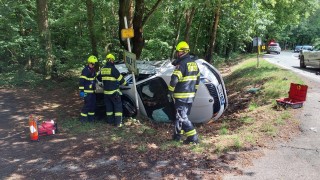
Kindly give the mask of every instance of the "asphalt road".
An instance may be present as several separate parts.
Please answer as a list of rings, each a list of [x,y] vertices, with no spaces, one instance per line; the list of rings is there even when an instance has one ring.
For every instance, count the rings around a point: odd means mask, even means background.
[[[320,109],[320,76],[315,74],[319,69],[312,68],[302,69],[299,66],[298,53],[286,52],[281,52],[280,55],[273,54],[264,56],[263,58],[272,63],[295,72],[304,79],[304,82],[309,86],[306,100],[300,114],[298,114],[296,118],[300,120],[301,124],[301,134],[294,138],[289,142],[285,142],[277,144],[275,150],[268,149],[264,150],[265,156],[262,157],[253,161],[253,166],[243,169],[244,174],[240,176],[230,175],[230,174],[224,177],[225,180],[241,180],[245,179],[264,180],[274,180],[278,179],[285,180],[313,180],[320,179],[320,115],[319,117]]]

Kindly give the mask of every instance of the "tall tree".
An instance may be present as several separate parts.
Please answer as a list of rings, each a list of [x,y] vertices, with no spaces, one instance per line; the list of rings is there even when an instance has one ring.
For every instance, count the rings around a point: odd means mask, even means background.
[[[133,47],[132,52],[136,54],[137,59],[139,59],[142,52],[144,45],[143,31],[143,27],[146,23],[150,17],[158,7],[162,0],[157,0],[150,10],[146,12],[146,8],[145,1],[143,0],[135,0],[133,21],[132,21],[134,32],[134,36],[132,40]],[[126,8],[129,6],[125,6],[129,4],[130,4],[131,0],[119,0],[119,14],[121,15],[120,13],[124,14],[123,10],[120,8]],[[124,27],[122,22],[121,16],[119,16],[119,21],[120,28],[118,29],[123,29]],[[132,9],[128,8],[127,10],[131,10]]]
[[[119,17],[119,36],[120,44],[127,49],[128,49],[126,42],[121,39],[121,30],[125,28],[124,17],[126,17],[127,18],[128,28],[132,28],[132,19],[134,10],[133,5],[133,0],[119,0],[119,9],[118,13]]]
[[[88,21],[88,26],[90,38],[92,50],[92,54],[96,56],[98,56],[97,45],[96,36],[95,38],[94,23],[94,6],[92,0],[86,0],[87,11]]]
[[[195,6],[191,7],[191,8],[186,10],[186,26],[184,40],[189,43],[190,31],[190,30],[192,23],[193,18],[195,14],[196,10]]]
[[[220,16],[220,12],[221,2],[219,1],[215,9],[213,14],[214,14],[213,18],[211,31],[210,35],[209,46],[206,53],[205,57],[206,61],[210,63],[212,61],[212,57],[214,49],[215,48],[216,38],[218,27]]]
[[[179,18],[175,18],[173,24],[174,22],[175,30],[175,34],[173,43],[171,53],[171,61],[174,57],[175,48],[174,48],[177,44],[179,39],[181,23],[182,15],[184,14],[180,13],[179,15],[179,12],[176,8],[174,12],[174,13],[176,17],[177,17]]]
[[[54,62],[54,60],[52,54],[52,47],[50,33],[48,19],[48,7],[47,0],[38,0],[36,1],[37,7],[37,12],[39,33],[40,33],[39,37],[40,41],[40,47],[45,51],[46,57],[45,73],[47,76],[47,78],[51,78],[52,74],[52,69]]]

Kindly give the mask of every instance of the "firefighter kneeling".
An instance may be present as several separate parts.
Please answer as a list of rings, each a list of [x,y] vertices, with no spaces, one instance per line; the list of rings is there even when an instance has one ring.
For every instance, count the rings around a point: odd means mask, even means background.
[[[190,58],[189,51],[190,51],[189,46],[185,41],[181,41],[176,47],[176,54],[177,58],[172,64],[176,67],[171,77],[170,84],[168,88],[170,96],[175,99],[176,118],[175,123],[175,128],[173,136],[173,139],[179,141],[181,140],[181,135],[183,134],[187,136],[187,139],[183,142],[186,144],[198,144],[199,142],[197,133],[192,123],[188,118],[195,96],[197,89],[199,85],[200,77],[200,72],[198,67],[195,61]]]
[[[123,126],[122,119],[122,105],[121,96],[122,94],[119,88],[119,84],[126,85],[128,84],[120,73],[116,68],[114,64],[115,57],[111,54],[106,55],[106,64],[102,67],[98,76],[98,80],[103,82],[104,90],[104,99],[106,107],[106,111],[107,123],[115,125],[117,127],[121,127]]]

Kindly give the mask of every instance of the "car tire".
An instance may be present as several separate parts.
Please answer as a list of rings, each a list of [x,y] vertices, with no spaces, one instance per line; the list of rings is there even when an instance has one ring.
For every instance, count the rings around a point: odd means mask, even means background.
[[[300,68],[306,68],[306,66],[304,60],[304,56],[300,56]]]

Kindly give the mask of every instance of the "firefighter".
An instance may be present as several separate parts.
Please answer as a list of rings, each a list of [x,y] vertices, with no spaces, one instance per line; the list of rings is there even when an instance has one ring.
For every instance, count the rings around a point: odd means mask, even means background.
[[[175,101],[174,105],[176,110],[176,119],[174,123],[174,129],[173,140],[180,141],[183,134],[187,137],[184,142],[186,144],[198,144],[199,142],[198,136],[196,130],[191,122],[188,118],[195,96],[199,84],[200,78],[200,72],[198,67],[195,61],[191,59],[189,52],[190,50],[189,45],[185,41],[181,41],[176,47],[176,60],[171,64],[175,65],[175,69],[171,77],[171,80],[168,89],[169,94]]]
[[[90,55],[87,61],[88,65],[83,69],[80,78],[79,87],[80,93],[80,97],[84,99],[84,105],[81,111],[80,117],[80,121],[83,123],[88,121],[93,123],[94,119],[95,111],[96,97],[94,92],[95,90],[95,82],[96,72],[94,67],[95,65],[98,61],[96,56]]]
[[[126,81],[120,73],[116,68],[114,64],[115,56],[109,53],[106,57],[106,64],[102,67],[98,76],[98,80],[103,82],[104,90],[104,99],[106,107],[106,113],[107,123],[115,125],[117,127],[121,127],[123,126],[122,119],[122,105],[121,96],[122,94],[119,88],[119,84],[126,85],[127,85]]]

